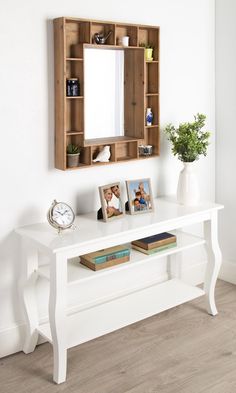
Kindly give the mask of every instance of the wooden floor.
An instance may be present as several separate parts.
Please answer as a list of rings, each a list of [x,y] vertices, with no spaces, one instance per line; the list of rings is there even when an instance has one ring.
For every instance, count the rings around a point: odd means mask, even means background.
[[[49,343],[38,346],[32,354],[27,355],[20,353],[0,359],[0,393],[7,393],[52,393],[57,392],[80,393],[236,393],[236,286],[221,281],[217,283],[216,295],[217,305],[219,313],[216,317],[209,316],[205,311],[204,299],[202,298],[175,308],[74,348],[68,351],[68,375],[66,384],[56,385],[52,382],[52,349]]]

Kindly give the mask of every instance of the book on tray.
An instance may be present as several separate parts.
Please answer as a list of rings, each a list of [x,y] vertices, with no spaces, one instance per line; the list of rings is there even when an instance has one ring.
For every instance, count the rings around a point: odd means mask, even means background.
[[[144,238],[133,241],[131,243],[132,246],[137,246],[143,249],[148,250],[156,249],[156,248],[171,244],[172,243],[176,243],[176,236],[170,233],[166,232],[158,234],[157,234]]]
[[[130,257],[130,248],[126,246],[115,246],[117,247],[112,247],[94,252],[80,256],[80,263],[86,266],[95,271],[105,268],[117,265],[118,264],[129,261]]]
[[[149,249],[148,250],[141,247],[137,246],[133,244],[132,243],[132,248],[143,253],[147,255],[151,255],[167,249],[169,249],[177,246],[177,242],[171,242],[173,243],[166,244],[155,248]]]

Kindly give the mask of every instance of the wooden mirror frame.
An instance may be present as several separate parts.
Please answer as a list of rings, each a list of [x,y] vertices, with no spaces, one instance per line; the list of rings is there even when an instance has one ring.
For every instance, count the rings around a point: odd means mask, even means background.
[[[159,103],[159,27],[79,19],[75,18],[61,17],[54,20],[55,86],[55,167],[62,170],[75,169],[91,166],[102,165],[136,159],[145,159],[159,155],[159,120],[160,116]],[[125,53],[124,102],[124,137],[98,138],[91,140],[84,139],[84,48],[95,46],[108,49],[123,48]],[[77,167],[68,168],[66,151],[67,145],[72,143],[81,147],[80,161]],[[80,83],[80,95],[67,97],[66,92],[66,83],[69,78],[78,78]],[[102,150],[105,145],[110,145],[111,156],[109,163],[93,162],[94,157]],[[110,30],[111,32],[105,44],[101,45],[94,43],[94,35],[98,33],[105,36]],[[152,155],[147,157],[141,155],[139,145],[152,145]],[[146,109],[151,107],[154,116],[152,125],[146,125]],[[145,48],[148,44],[153,47],[153,60],[145,60]],[[120,43],[123,36],[129,36],[129,47],[123,47]]]

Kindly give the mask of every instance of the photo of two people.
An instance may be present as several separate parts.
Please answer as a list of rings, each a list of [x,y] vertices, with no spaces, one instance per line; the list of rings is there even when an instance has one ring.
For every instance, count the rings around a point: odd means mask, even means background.
[[[121,200],[120,189],[120,183],[113,183],[108,185],[99,187],[100,196],[101,200],[102,207],[103,219],[106,221],[116,218],[120,217],[124,214],[123,211],[123,205]]]

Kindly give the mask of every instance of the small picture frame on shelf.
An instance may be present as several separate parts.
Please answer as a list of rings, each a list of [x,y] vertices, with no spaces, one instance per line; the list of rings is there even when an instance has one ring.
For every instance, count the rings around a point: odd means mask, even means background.
[[[127,180],[126,183],[128,198],[129,213],[132,214],[137,214],[151,212],[154,210],[154,207],[151,187],[151,183],[149,178],[144,179]]]
[[[124,210],[120,192],[121,190],[119,181],[115,183],[113,183],[99,187],[99,192],[100,196],[102,213],[102,217],[103,221],[107,222],[117,218],[120,218],[124,216]]]

